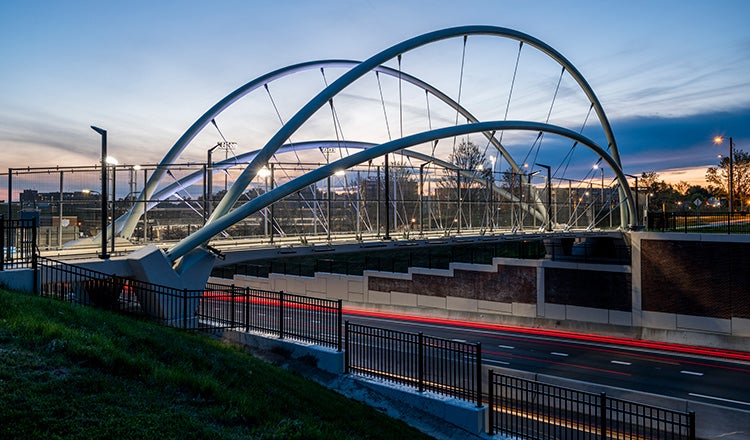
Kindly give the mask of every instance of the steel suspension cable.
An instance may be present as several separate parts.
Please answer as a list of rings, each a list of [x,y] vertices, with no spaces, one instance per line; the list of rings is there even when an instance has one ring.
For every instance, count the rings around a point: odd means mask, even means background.
[[[461,102],[464,71],[465,63],[466,47],[467,43],[468,35],[463,35],[463,42],[461,62],[459,81],[459,86],[457,99],[457,103],[460,107]],[[455,161],[456,147],[456,136],[453,139],[453,147],[452,147],[454,159]],[[460,112],[456,110],[455,125],[458,125],[458,121]]]
[[[379,72],[377,71],[375,72],[378,85],[379,92],[384,116],[388,138],[389,141],[392,141],[391,132],[385,104]]]
[[[538,156],[541,148],[541,144],[543,140],[544,136],[544,132],[540,131],[535,141],[532,145],[530,149],[527,153],[524,159],[524,163],[529,163],[533,164],[537,162]],[[565,67],[562,67],[549,109],[546,118],[545,123],[549,123],[557,95],[558,95],[562,79],[565,72]],[[536,148],[534,152],[534,157],[532,161],[528,161],[529,156],[534,149],[534,145],[536,145]]]
[[[557,176],[559,171],[561,167],[565,164],[562,175],[557,177],[564,178],[568,168],[572,160],[572,156],[578,143],[576,140],[573,144],[566,155],[561,162],[561,163],[555,171],[553,176]],[[579,133],[582,133],[586,126],[589,118],[594,107],[594,104],[592,103],[579,131]]]
[[[520,41],[515,65],[511,83],[507,102],[503,121],[507,120],[508,115],[516,78],[519,64],[520,60],[520,57],[523,45],[523,41]],[[499,142],[502,142],[503,134],[504,136],[504,131],[501,131]]]
[[[282,117],[273,97],[270,91],[268,84],[266,83],[264,87],[270,100],[276,114],[282,126],[286,123]],[[298,163],[302,162],[301,161],[295,147],[295,145],[290,136],[289,140],[289,144],[292,145],[292,150]]]

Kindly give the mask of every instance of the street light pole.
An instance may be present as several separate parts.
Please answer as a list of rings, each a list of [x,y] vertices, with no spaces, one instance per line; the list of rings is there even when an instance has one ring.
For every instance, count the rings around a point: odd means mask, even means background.
[[[205,181],[206,191],[204,191],[204,223],[207,222],[210,215],[211,208],[211,203],[213,188],[212,175],[213,175],[212,152],[217,148],[221,146],[221,143],[217,143],[215,146],[207,150],[206,172]]]
[[[420,165],[419,170],[419,203],[420,223],[419,228],[420,226],[420,237],[422,237],[424,233],[424,218],[423,214],[424,182],[424,167],[433,161],[431,160]]]
[[[112,165],[112,207],[111,211],[112,215],[112,223],[113,229],[111,233],[111,254],[114,255],[115,251],[115,243],[116,235],[115,224],[116,198],[116,168],[117,162],[112,157],[108,157],[106,162]]]
[[[552,222],[551,199],[551,167],[547,165],[536,163],[536,165],[545,169],[547,173],[547,216],[546,220],[547,226],[546,231],[552,231]]]
[[[733,141],[732,137],[729,137],[729,186],[729,194],[728,203],[729,215],[731,216],[733,212],[733,159]],[[718,145],[722,144],[724,139],[722,136],[716,136],[714,139],[714,143]]]
[[[108,214],[107,209],[108,199],[107,194],[108,180],[107,165],[106,161],[107,153],[107,131],[95,126],[91,126],[92,129],[101,135],[101,215],[102,213],[101,222],[101,252],[98,258],[107,259],[111,256],[107,252],[107,220]]]
[[[634,212],[635,217],[634,221],[636,222],[636,226],[639,225],[639,216],[638,211],[639,213],[638,202],[638,177],[634,175],[626,174],[624,174],[625,176],[630,177],[635,179],[635,214]]]

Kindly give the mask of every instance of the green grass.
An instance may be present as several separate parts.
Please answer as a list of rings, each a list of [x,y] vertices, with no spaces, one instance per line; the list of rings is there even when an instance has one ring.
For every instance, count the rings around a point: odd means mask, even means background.
[[[364,405],[341,396],[309,380],[259,360],[240,350],[203,336],[168,328],[103,311],[12,292],[0,290],[0,438],[90,439],[95,438],[137,439],[142,438],[177,439],[369,439],[426,438],[423,434]]]

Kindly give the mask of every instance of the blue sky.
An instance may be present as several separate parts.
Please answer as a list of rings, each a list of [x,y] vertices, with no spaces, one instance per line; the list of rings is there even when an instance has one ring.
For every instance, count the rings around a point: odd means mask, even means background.
[[[375,1],[347,0],[288,1],[104,1],[18,1],[0,3],[0,169],[11,167],[96,164],[100,139],[88,126],[97,125],[108,129],[110,152],[125,163],[156,162],[199,116],[233,89],[265,73],[290,64],[325,58],[363,59],[408,38],[445,27],[480,24],[512,28],[534,36],[555,48],[576,66],[592,86],[612,123],[626,172],[657,171],[667,178],[670,169],[680,170],[675,180],[693,180],[687,169],[698,169],[698,178],[722,151],[710,142],[715,134],[733,136],[736,146],[750,152],[750,2],[740,1],[478,1]],[[492,46],[480,38],[470,38],[464,59],[467,65],[461,101],[487,118],[497,118],[495,110],[503,108],[516,53],[507,46]],[[222,131],[251,148],[263,144],[279,123],[264,94],[249,100],[220,122]],[[459,40],[404,56],[404,70],[429,76],[456,99],[461,60]],[[536,104],[542,109],[549,107],[558,73],[536,77],[548,65],[525,49],[519,69],[519,85],[528,80],[528,95],[519,88],[513,107]],[[270,86],[283,118],[289,118],[304,98],[321,89],[320,73]],[[352,139],[370,141],[364,129],[372,119],[352,116],[338,128]],[[555,102],[555,116],[572,127],[581,124],[586,105],[570,110]],[[185,160],[200,160],[218,137],[213,131],[198,138]],[[417,92],[404,93],[407,117],[419,118],[425,112]],[[369,100],[379,105],[377,85],[362,95],[349,91],[350,108]],[[315,133],[326,122],[323,114],[297,137],[332,136],[331,130]],[[562,83],[560,99],[566,98],[569,84]],[[544,119],[546,109],[527,113]],[[394,103],[392,83],[390,87],[389,109]],[[559,160],[561,152],[542,160]],[[390,125],[398,118],[391,110]],[[343,102],[338,114],[347,113]]]

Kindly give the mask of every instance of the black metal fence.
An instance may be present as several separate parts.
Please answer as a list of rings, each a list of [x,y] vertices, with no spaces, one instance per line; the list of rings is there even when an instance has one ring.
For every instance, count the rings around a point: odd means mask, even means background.
[[[523,438],[584,440],[593,439],[652,439],[695,440],[695,413],[670,410],[609,397],[604,393],[598,394],[580,391],[521,378],[498,374],[490,370],[488,375],[489,425],[489,435],[498,433],[519,436]]]
[[[37,261],[38,294],[82,305],[86,305],[133,314],[146,316],[165,324],[181,328],[199,328],[196,312],[203,296],[203,291],[182,290],[117,276],[94,270],[45,258],[40,256]]]
[[[35,255],[35,251],[37,228],[36,219],[7,220],[0,215],[0,270],[31,267]]]
[[[420,391],[430,391],[455,397],[482,405],[481,345],[427,336],[422,333],[409,333],[351,323],[347,321],[345,325],[345,371],[386,380],[416,388]]]
[[[208,331],[232,328],[263,331],[275,334],[282,338],[290,338],[342,349],[342,314],[341,301],[304,297],[287,293],[245,289],[234,286],[208,283],[205,290],[182,290],[117,276],[45,258],[37,257],[37,294],[83,305],[88,305],[148,317],[164,324],[180,328]]]
[[[208,283],[197,315],[205,321],[210,321],[213,327],[230,328],[241,328],[247,331],[256,331],[270,333],[281,338],[289,338],[318,344],[342,351],[342,301],[309,297],[281,292],[259,290],[212,283]]]
[[[708,211],[703,213],[697,212],[689,212],[681,213],[671,212],[667,213],[657,212],[648,212],[648,230],[666,232],[718,233],[731,234],[750,234],[750,214],[746,213],[712,212]]]

